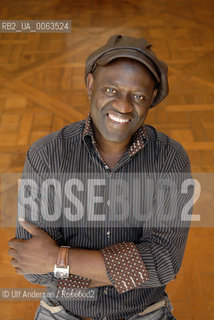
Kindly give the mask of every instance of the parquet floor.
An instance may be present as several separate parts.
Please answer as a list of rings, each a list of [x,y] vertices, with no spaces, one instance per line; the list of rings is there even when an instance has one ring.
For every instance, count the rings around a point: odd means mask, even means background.
[[[170,93],[165,102],[150,111],[147,122],[181,142],[188,152],[191,160],[193,172],[214,173],[214,67],[213,60],[214,48],[213,35],[214,29],[213,16],[214,2],[210,0],[156,0],[152,1],[132,0],[121,1],[117,0],[91,0],[77,1],[61,0],[43,1],[39,0],[19,1],[9,1],[1,0],[0,9],[0,19],[72,19],[72,34],[0,34],[0,171],[2,176],[7,172],[17,173],[21,172],[28,146],[41,137],[60,128],[68,123],[82,119],[88,114],[88,101],[83,80],[85,59],[92,50],[106,41],[110,35],[118,33],[148,38],[159,55],[169,66]],[[190,234],[182,267],[176,279],[168,285],[168,291],[174,306],[174,314],[178,320],[214,320],[214,232],[210,224],[210,228],[192,228]],[[2,219],[7,222],[0,230],[0,284],[1,288],[21,288],[34,286],[15,273],[9,262],[7,251],[7,241],[14,236],[14,223],[16,219],[16,179],[9,178],[6,184],[2,182],[1,196],[6,200],[6,206],[2,206]],[[15,320],[29,320],[33,318],[38,302],[7,301],[1,303],[0,319]]]

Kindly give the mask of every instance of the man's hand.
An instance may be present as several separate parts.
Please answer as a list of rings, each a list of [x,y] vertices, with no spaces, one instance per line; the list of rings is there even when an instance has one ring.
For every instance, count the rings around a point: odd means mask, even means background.
[[[27,240],[16,239],[14,238],[9,241],[8,244],[10,248],[8,253],[12,258],[11,263],[14,267],[17,273],[22,274],[43,274],[53,272],[55,263],[56,263],[59,251],[60,248],[57,245],[56,241],[51,238],[46,232],[42,230],[38,227],[31,223],[25,220],[19,220],[19,221],[23,228],[29,232],[32,236],[32,238]]]

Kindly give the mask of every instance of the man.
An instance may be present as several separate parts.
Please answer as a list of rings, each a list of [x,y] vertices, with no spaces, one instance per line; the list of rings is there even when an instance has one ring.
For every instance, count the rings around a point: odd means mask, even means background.
[[[190,196],[186,193],[176,192],[171,196],[171,191],[175,186],[181,187],[186,177],[190,176],[190,166],[187,154],[179,144],[162,133],[158,132],[152,127],[144,124],[149,109],[162,101],[168,93],[167,68],[166,64],[158,59],[145,39],[140,39],[115,35],[110,38],[106,45],[93,52],[86,61],[86,82],[90,106],[90,113],[87,119],[70,125],[41,139],[32,145],[27,154],[23,175],[24,187],[31,180],[35,181],[26,189],[23,188],[19,195],[19,221],[17,225],[16,239],[9,240],[11,262],[18,273],[23,274],[31,282],[46,285],[49,293],[61,288],[54,297],[44,296],[37,311],[35,319],[107,319],[111,320],[128,319],[174,319],[165,289],[167,283],[172,280],[180,269],[189,229],[189,223],[185,224],[182,219],[184,205]],[[63,295],[63,289],[72,292],[72,288],[79,288],[80,292],[94,292],[96,296],[92,299],[80,299]],[[50,181],[58,192],[50,195],[51,201],[46,197]],[[169,174],[171,178],[168,190],[165,182]],[[118,207],[113,201],[118,197],[120,201]],[[63,200],[59,196],[64,189]],[[162,192],[167,189],[165,199]],[[163,217],[169,212],[168,220]],[[125,195],[121,202],[121,192]],[[103,197],[99,196],[104,189]],[[56,202],[60,210],[56,210]],[[95,196],[95,186],[98,190]]]

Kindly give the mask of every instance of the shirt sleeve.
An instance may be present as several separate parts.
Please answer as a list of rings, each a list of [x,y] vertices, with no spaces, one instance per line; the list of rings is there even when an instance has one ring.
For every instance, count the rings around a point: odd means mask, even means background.
[[[194,188],[191,182],[187,192],[182,193],[182,186],[185,181],[191,180],[190,164],[187,156],[184,150],[181,150],[183,156],[179,156],[174,160],[169,172],[159,174],[157,178],[155,174],[156,188],[154,193],[153,206],[148,215],[150,217],[144,224],[139,242],[135,243],[129,242],[124,242],[110,246],[101,250],[102,255],[104,260],[107,274],[112,284],[120,294],[132,289],[164,286],[169,282],[175,278],[181,266],[187,239],[191,222],[190,219],[192,211],[192,206],[189,206],[188,219],[184,220],[183,211],[187,203],[191,204]],[[164,199],[158,200],[158,190],[163,190],[166,182],[169,182],[167,190],[164,195]]]
[[[133,242],[122,242],[105,248],[100,251],[103,257],[108,277],[112,284],[119,293],[123,293],[129,290],[137,288],[148,279],[148,273],[136,246]]]
[[[191,223],[191,218],[193,206],[194,182],[191,175],[191,170],[188,156],[185,151],[181,148],[180,152],[174,160],[170,169],[169,172],[160,174],[160,184],[157,183],[157,186],[155,194],[156,200],[158,191],[162,189],[166,186],[166,181],[170,182],[167,187],[168,188],[163,199],[154,205],[153,210],[158,213],[158,220],[155,219],[151,213],[150,218],[145,225],[139,242],[136,246],[147,269],[149,276],[149,280],[141,284],[142,289],[143,288],[166,286],[171,280],[175,279],[176,275],[180,269],[182,262]],[[185,191],[183,187],[186,183],[188,186]],[[188,207],[188,213],[186,211]]]
[[[40,153],[33,150],[29,149],[26,158],[21,180],[19,184],[18,201],[18,218],[22,217],[36,225],[40,228],[46,232],[56,241],[59,246],[62,245],[62,235],[60,226],[60,222],[53,224],[48,224],[41,213],[40,201],[39,196],[39,186],[45,178],[47,178],[49,173],[47,166],[42,159],[39,154]],[[24,274],[25,279],[33,283],[39,284],[45,286],[52,282],[57,282],[53,272],[45,274]],[[22,227],[17,220],[16,231],[15,235],[16,239],[22,239],[26,240],[32,238],[31,234]]]
[[[40,195],[39,187],[46,177],[47,179],[49,174],[48,169],[38,152],[33,156],[28,153],[26,159],[19,190],[18,197],[18,217],[23,217],[27,220],[32,222],[50,235],[56,241],[59,246],[64,244],[62,239],[61,220],[54,221],[49,223],[44,219],[44,213],[41,212],[41,201],[47,202],[50,210],[54,209],[51,202]],[[51,283],[56,284],[58,288],[87,288],[89,284],[90,279],[70,274],[68,279],[59,279],[54,277],[54,273],[53,272],[46,274],[25,274],[24,276],[29,282],[47,286]],[[16,238],[28,240],[31,236],[17,221],[16,234]],[[26,208],[25,197],[29,195],[31,201],[27,201],[28,205]],[[30,189],[23,187],[27,180],[27,187],[30,185]],[[31,208],[27,207],[30,205]]]

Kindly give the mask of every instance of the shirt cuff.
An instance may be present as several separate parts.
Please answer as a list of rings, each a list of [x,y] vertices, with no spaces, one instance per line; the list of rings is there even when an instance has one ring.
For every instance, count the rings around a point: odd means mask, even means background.
[[[63,289],[65,288],[69,289],[80,288],[88,288],[88,287],[90,280],[90,279],[82,277],[76,275],[70,274],[68,278],[60,279],[58,280],[57,284],[57,288]]]
[[[139,288],[142,283],[149,279],[148,273],[136,246],[133,242],[122,242],[105,248],[100,251],[103,257],[108,277],[112,284],[119,293],[123,293],[132,289]]]

